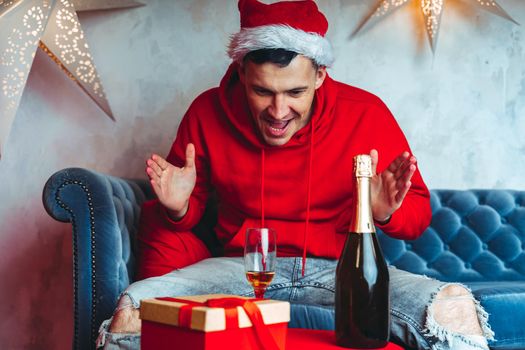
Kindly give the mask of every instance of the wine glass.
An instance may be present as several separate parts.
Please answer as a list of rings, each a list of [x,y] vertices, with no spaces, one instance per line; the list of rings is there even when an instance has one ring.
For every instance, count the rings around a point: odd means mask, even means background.
[[[248,228],[246,234],[246,239],[244,253],[244,260],[246,276],[248,281],[253,287],[256,298],[263,298],[267,287],[271,282],[275,274],[276,252],[276,243],[275,230],[268,228]]]

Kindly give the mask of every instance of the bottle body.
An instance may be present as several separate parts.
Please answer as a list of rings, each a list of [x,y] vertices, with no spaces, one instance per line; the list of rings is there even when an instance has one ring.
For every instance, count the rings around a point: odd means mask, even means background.
[[[354,198],[352,208],[352,220],[348,236],[336,269],[335,319],[336,341],[339,346],[361,349],[368,349],[385,347],[388,343],[390,328],[389,275],[387,265],[382,253],[375,231],[372,214],[371,205],[370,180],[372,175],[371,166],[371,158],[367,155],[359,155],[354,158]]]
[[[389,281],[388,269],[384,259],[375,233],[350,233],[348,237],[336,271],[335,319],[336,329],[336,341],[339,346],[364,349],[385,347],[388,343],[390,328]]]

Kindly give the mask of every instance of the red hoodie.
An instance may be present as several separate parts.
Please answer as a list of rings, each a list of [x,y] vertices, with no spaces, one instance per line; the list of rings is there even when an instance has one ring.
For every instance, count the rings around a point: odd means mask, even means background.
[[[188,212],[180,221],[174,222],[164,215],[162,226],[174,232],[190,231],[201,217],[210,192],[215,189],[219,199],[218,220],[215,231],[224,248],[227,256],[242,256],[246,228],[265,226],[277,230],[278,256],[302,256],[304,248],[308,256],[338,258],[345,241],[351,214],[353,156],[375,149],[379,152],[378,173],[386,168],[394,158],[410,147],[392,114],[379,98],[367,92],[335,81],[327,76],[323,84],[316,92],[311,122],[297,133],[283,146],[269,146],[264,143],[250,114],[243,86],[239,81],[236,63],[230,66],[219,87],[208,90],[195,99],[180,124],[176,138],[167,160],[178,167],[184,166],[186,145],[190,142],[195,145],[196,155],[197,183],[191,197]],[[389,223],[379,227],[394,238],[413,239],[419,236],[430,222],[431,214],[428,191],[417,169],[412,179],[412,185],[402,205],[393,215]]]

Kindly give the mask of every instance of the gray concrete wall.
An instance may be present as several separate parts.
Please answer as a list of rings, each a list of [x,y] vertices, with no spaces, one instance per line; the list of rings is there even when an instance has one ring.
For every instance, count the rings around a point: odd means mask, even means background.
[[[225,53],[228,35],[238,29],[238,15],[235,1],[187,0],[143,0],[148,6],[135,9],[80,14],[80,19],[116,120],[111,122],[41,51],[37,53],[5,151],[0,162],[0,273],[1,289],[0,347],[7,349],[69,349],[72,330],[72,280],[70,227],[48,218],[41,204],[41,192],[46,179],[57,170],[73,166],[86,167],[118,176],[143,177],[144,161],[150,152],[167,153],[182,115],[194,97],[201,91],[217,84],[229,62]],[[373,0],[319,0],[319,5],[331,23],[328,36],[333,42],[337,61],[329,72],[334,78],[366,89],[380,96],[393,111],[419,160],[423,175],[430,188],[524,188],[525,156],[525,29],[478,9],[472,0],[447,0],[436,55],[432,55],[427,42],[417,0],[349,41],[349,35],[374,4]],[[519,0],[499,0],[500,4],[519,22],[525,25],[525,4]]]

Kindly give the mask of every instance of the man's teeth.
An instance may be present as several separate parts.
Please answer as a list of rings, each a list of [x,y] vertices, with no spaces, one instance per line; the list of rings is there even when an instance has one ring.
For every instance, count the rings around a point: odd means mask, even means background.
[[[289,121],[285,121],[275,122],[271,121],[273,122],[269,122],[271,128],[275,130],[281,130],[283,129],[288,125]]]

